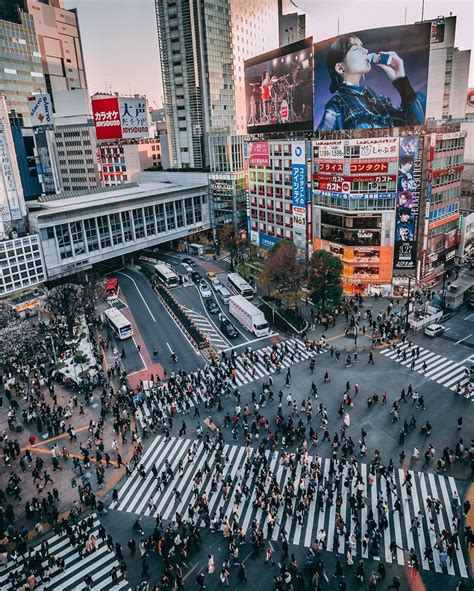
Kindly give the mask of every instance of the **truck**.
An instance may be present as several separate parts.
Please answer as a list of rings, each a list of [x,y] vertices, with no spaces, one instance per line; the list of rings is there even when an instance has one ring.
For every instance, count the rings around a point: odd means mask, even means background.
[[[258,337],[262,337],[269,334],[269,326],[262,311],[244,297],[241,295],[236,295],[229,298],[229,312],[235,318],[250,332],[254,334]]]

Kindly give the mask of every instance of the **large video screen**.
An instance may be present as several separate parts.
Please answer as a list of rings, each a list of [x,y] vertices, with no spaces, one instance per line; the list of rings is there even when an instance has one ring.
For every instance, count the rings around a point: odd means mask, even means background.
[[[247,116],[247,133],[253,133],[308,130],[313,130],[313,52],[312,37],[301,41],[252,58],[244,62]]]
[[[314,49],[315,74],[314,79],[314,129],[320,131],[403,127],[423,124],[425,120],[431,29],[431,23],[373,29],[341,35],[315,44]]]

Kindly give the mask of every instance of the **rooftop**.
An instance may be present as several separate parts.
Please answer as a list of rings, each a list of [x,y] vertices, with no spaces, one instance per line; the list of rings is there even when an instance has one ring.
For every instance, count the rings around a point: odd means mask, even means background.
[[[54,195],[49,199],[42,199],[28,202],[27,205],[30,212],[39,214],[48,212],[69,211],[79,210],[85,208],[94,208],[111,202],[115,205],[118,203],[150,196],[155,196],[159,195],[166,196],[180,191],[194,189],[207,189],[207,185],[200,183],[196,183],[192,185],[184,185],[168,182],[145,182],[140,184],[134,183],[121,188],[109,188],[107,191],[98,186],[96,190],[74,192],[69,196],[67,193]]]

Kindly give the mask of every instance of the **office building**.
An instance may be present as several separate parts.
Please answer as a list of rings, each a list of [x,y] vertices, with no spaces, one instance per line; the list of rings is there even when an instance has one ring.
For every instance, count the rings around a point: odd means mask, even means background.
[[[100,183],[96,152],[97,141],[87,89],[78,89],[71,91],[57,91],[56,96],[54,126],[54,132],[58,164],[63,192],[95,189]]]
[[[39,237],[35,234],[8,240],[0,240],[0,297],[6,296],[22,289],[36,285],[45,281],[46,276]]]
[[[68,10],[64,8],[63,0],[26,0],[22,3],[29,14],[33,18],[35,30],[39,45],[43,73],[47,91],[50,95],[54,105],[56,92],[86,88],[87,85],[77,13],[75,9]]]
[[[243,60],[273,47],[278,34],[277,9],[276,0],[219,0],[211,3],[201,0],[155,0],[159,43],[162,66],[165,109],[170,141],[172,168],[207,168],[210,162],[208,139],[210,134],[231,135],[244,133],[246,120]]]
[[[465,115],[471,51],[467,50],[460,51],[455,45],[456,15],[447,17],[440,17],[431,21],[432,30],[431,34],[430,59],[426,116],[436,120],[449,119],[463,119]]]
[[[103,186],[111,186],[118,185],[129,182],[138,182],[141,171],[155,167],[161,168],[161,159],[160,142],[158,138],[145,138],[138,140],[125,142],[119,141],[109,142],[111,143],[103,142],[97,146],[97,155],[100,180]]]
[[[282,47],[296,42],[306,38],[306,17],[304,14],[292,13],[283,14],[283,0],[278,0],[279,38],[279,46]]]

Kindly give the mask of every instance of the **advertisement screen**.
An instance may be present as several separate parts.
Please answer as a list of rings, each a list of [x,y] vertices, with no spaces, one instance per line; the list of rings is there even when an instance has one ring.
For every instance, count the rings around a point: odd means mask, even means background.
[[[253,142],[248,144],[249,156],[248,160],[249,162],[249,166],[269,166],[270,161],[269,142]]]
[[[313,96],[313,70],[312,37],[245,61],[244,66],[247,115],[247,133],[256,133],[277,131],[312,130],[313,126],[312,114]]]
[[[314,127],[319,131],[354,129],[390,128],[423,124],[425,120],[431,30],[431,23],[418,24],[366,30],[338,36],[314,45]]]
[[[422,166],[422,141],[418,136],[412,137],[400,137],[399,166],[397,189],[394,258],[394,269],[415,270],[416,266],[416,249],[417,233]]]

